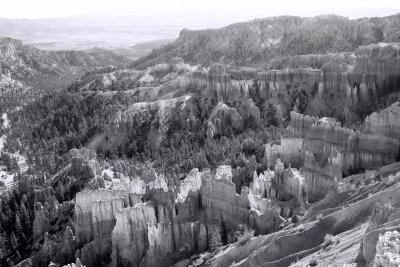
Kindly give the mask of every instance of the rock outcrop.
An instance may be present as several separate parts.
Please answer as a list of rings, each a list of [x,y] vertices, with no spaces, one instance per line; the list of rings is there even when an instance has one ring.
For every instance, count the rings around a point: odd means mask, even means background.
[[[394,137],[395,127],[391,126],[395,120],[381,120],[387,122],[387,126],[372,126],[370,116],[366,120],[364,130],[355,132],[354,131],[344,127],[335,119],[323,117],[319,119],[293,112],[291,114],[292,119],[287,129],[286,136],[291,138],[282,138],[280,146],[274,143],[266,145],[264,159],[269,167],[271,161],[278,157],[283,158],[285,164],[297,164],[295,166],[300,168],[308,186],[310,200],[314,201],[323,197],[331,190],[335,190],[340,179],[344,177],[361,171],[375,169],[396,162],[399,155],[399,140]],[[397,103],[380,113],[371,115],[374,118],[378,116],[389,117],[385,114],[398,114],[393,110],[397,110]],[[372,130],[378,128],[382,130]]]
[[[400,119],[400,102],[396,102],[387,108],[383,109],[382,111],[373,113],[365,119],[363,132],[375,135],[390,137],[388,138],[400,139],[400,127],[399,123]]]
[[[372,267],[389,267],[400,266],[400,236],[398,231],[393,231],[391,232],[387,232],[380,236],[376,246],[376,254],[373,263]]]
[[[383,243],[379,244],[379,240],[382,235],[389,231],[399,231],[400,229],[399,224],[400,220],[398,208],[394,208],[389,204],[384,204],[376,203],[373,208],[369,223],[369,225],[363,238],[359,258],[363,260],[366,264],[368,266],[372,265],[374,261],[374,257],[379,263],[380,260],[385,261],[390,259],[385,258],[384,253],[385,240],[382,240]]]
[[[157,147],[163,139],[168,131],[173,120],[176,120],[175,114],[178,113],[182,116],[188,115],[183,111],[186,104],[192,96],[188,95],[184,96],[170,99],[164,99],[151,102],[139,102],[133,104],[123,111],[117,111],[109,123],[104,132],[94,137],[88,145],[89,148],[98,149],[105,152],[109,151],[113,151],[119,147],[125,152],[125,147],[129,140],[135,136],[136,131],[135,129],[141,128],[143,133],[141,137],[146,139],[153,147]]]
[[[230,129],[237,130],[243,128],[243,119],[236,109],[232,107],[228,107],[225,103],[219,102],[212,111],[207,122],[207,137],[212,138],[216,135],[226,135]]]
[[[87,267],[84,265],[82,265],[78,257],[75,262],[75,263],[68,264],[63,266],[64,267]]]
[[[278,158],[284,163],[288,165],[291,165],[295,167],[302,166],[303,156],[302,150],[303,148],[303,138],[282,138],[278,141],[274,141],[270,143],[266,144],[264,152],[264,161],[266,164],[267,168],[271,169],[275,164],[275,163]]]
[[[230,166],[219,166],[214,174],[207,170],[201,172],[194,168],[181,183],[175,192],[166,183],[162,174],[146,185],[146,192],[140,191],[131,192],[127,190],[109,190],[103,189],[79,192],[76,197],[75,218],[76,244],[80,247],[75,254],[75,258],[80,258],[83,264],[90,266],[103,265],[108,262],[113,266],[130,266],[134,265],[153,266],[169,266],[179,259],[193,253],[207,250],[211,226],[223,224],[226,232],[234,231],[239,224],[247,224],[258,233],[265,233],[276,227],[281,221],[279,214],[281,207],[271,205],[270,201],[260,195],[254,196],[247,187],[243,189],[240,195],[236,193],[236,187],[232,180],[232,170]],[[140,193],[145,203],[137,202]],[[272,173],[264,173],[272,177]],[[268,191],[268,186],[263,189]]]

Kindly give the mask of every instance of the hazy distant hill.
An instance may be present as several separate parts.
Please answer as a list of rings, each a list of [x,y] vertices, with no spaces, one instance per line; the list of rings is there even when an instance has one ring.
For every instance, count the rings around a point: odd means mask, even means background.
[[[156,40],[148,42],[138,43],[134,45],[127,48],[117,48],[112,51],[116,53],[122,55],[134,60],[147,55],[151,53],[153,49],[160,48],[160,47],[168,44],[174,41],[176,39],[162,39],[160,40]]]
[[[89,18],[64,18],[42,19],[8,19],[0,18],[0,37],[9,37],[21,40],[26,44],[33,45],[39,49],[52,51],[63,50],[87,50],[96,47],[110,50],[129,49],[132,45],[160,40],[173,39],[177,38],[183,26],[141,26],[136,24],[114,21]]]

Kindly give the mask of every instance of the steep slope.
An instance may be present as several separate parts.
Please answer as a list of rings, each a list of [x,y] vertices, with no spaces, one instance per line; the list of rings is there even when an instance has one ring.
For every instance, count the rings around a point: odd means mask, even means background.
[[[398,173],[394,175],[386,176],[381,183],[375,183],[360,189],[351,189],[338,194],[333,194],[323,201],[312,206],[299,223],[293,224],[273,234],[253,238],[243,245],[228,246],[223,252],[212,255],[210,259],[203,259],[205,266],[244,266],[328,266],[332,264],[351,264],[355,266],[365,258],[370,262],[375,256],[375,252],[361,252],[363,256],[357,256],[360,249],[360,244],[368,242],[368,249],[375,246],[379,235],[375,233],[373,241],[365,234],[376,228],[382,228],[381,232],[397,229],[389,223],[396,224],[398,220],[396,216],[400,203],[398,196],[400,174]],[[383,212],[382,205],[391,205],[391,212]]]
[[[400,37],[398,29],[400,14],[381,18],[366,18],[354,20],[336,16],[322,16],[311,18],[292,17],[288,16],[269,18],[233,24],[223,28],[191,31],[192,30],[183,30],[176,41],[162,48],[156,50],[151,54],[135,62],[132,66],[139,67],[154,65],[177,56],[183,57],[186,62],[195,63],[210,64],[211,60],[233,65],[258,65],[267,66],[269,60],[276,57],[311,54],[324,54],[334,52],[354,51],[360,45],[384,41],[391,42],[398,42]]]
[[[116,55],[110,52],[89,53],[73,51],[53,51],[51,52],[43,51],[28,45],[24,45],[21,41],[9,38],[0,38],[0,61],[3,71],[8,71],[14,79],[18,80],[31,86],[38,87],[64,86],[78,77],[88,70],[103,66],[127,64],[130,61],[124,57]]]

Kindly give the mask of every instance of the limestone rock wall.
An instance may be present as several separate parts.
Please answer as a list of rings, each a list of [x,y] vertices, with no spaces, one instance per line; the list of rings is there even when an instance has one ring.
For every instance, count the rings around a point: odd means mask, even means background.
[[[289,138],[305,138],[307,135],[311,127],[317,119],[317,118],[311,116],[300,114],[296,112],[292,111],[290,114],[290,122],[286,132],[285,136]]]
[[[319,119],[294,112],[290,113],[292,120],[288,126],[286,135],[293,138],[281,140],[281,146],[267,144],[264,157],[268,167],[275,158],[283,158],[283,162],[287,165],[293,163],[293,159],[300,158],[301,173],[305,176],[308,187],[310,200],[314,201],[321,198],[330,190],[334,189],[341,178],[361,171],[373,169],[396,162],[399,156],[399,140],[392,137],[397,136],[396,122],[398,107],[396,103],[379,113],[375,113],[366,119],[363,130],[356,132],[341,126],[340,122],[335,119],[323,117]],[[293,143],[294,138],[302,138]],[[381,124],[373,124],[377,120]],[[291,148],[283,149],[284,145]],[[298,147],[299,153],[292,153],[297,152]]]
[[[76,226],[75,228],[76,234],[82,244],[87,243],[93,240],[95,235],[95,227],[96,229],[96,234],[100,234],[101,225],[96,225],[94,224],[103,221],[111,222],[113,209],[111,208],[116,208],[124,203],[129,202],[129,197],[127,193],[123,191],[101,189],[99,190],[89,190],[80,192],[76,195],[75,214],[75,220]],[[110,200],[114,200],[114,204],[108,206],[104,203]],[[103,210],[109,207],[111,210]],[[119,201],[119,204],[115,203]]]
[[[251,207],[255,207],[249,198],[249,188],[242,188],[241,195],[237,194],[235,185],[232,181],[232,171],[230,166],[223,166],[218,167],[214,176],[208,172],[203,177],[203,185],[201,189],[201,203],[205,213],[206,220],[210,223],[217,223],[223,221],[228,230],[234,229],[240,224],[246,224],[257,232],[264,233],[270,229],[273,217],[278,217],[279,214],[273,208],[265,209],[261,209],[266,212],[260,212],[260,210]]]
[[[274,166],[277,159],[280,158],[282,162],[288,165],[290,164],[296,167],[302,165],[303,157],[303,138],[283,138],[278,141],[276,141],[266,144],[264,152],[264,161],[266,164],[267,168],[271,169]]]
[[[367,133],[376,135],[380,136],[384,136],[396,139],[400,139],[400,123],[399,125],[400,117],[400,102],[397,102],[379,112],[375,112],[373,113],[365,119],[363,131]]]

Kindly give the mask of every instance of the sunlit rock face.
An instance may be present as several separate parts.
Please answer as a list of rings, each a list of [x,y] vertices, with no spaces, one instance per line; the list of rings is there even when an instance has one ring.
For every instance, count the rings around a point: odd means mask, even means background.
[[[236,130],[243,128],[243,119],[242,117],[235,108],[228,106],[220,101],[214,108],[211,113],[207,122],[207,137],[212,138],[217,135],[223,135],[227,133],[226,130],[232,128]]]
[[[394,231],[392,232],[387,232],[380,236],[376,246],[376,254],[373,263],[372,267],[389,267],[400,266],[400,235],[398,231]]]
[[[179,249],[187,243],[192,252],[205,250],[207,246],[207,232],[205,226],[199,223],[197,211],[199,210],[197,194],[201,181],[193,170],[193,179],[189,178],[186,185],[182,185],[180,201],[175,208],[170,200],[168,188],[162,176],[158,176],[155,180],[149,183],[148,194],[153,195],[153,201],[146,203],[138,203],[131,200],[138,200],[130,196],[143,192],[129,193],[125,191],[112,190],[104,190],[86,191],[78,193],[75,211],[76,229],[77,237],[82,247],[76,254],[85,265],[92,266],[103,265],[108,262],[113,266],[129,266],[141,264],[145,266],[169,266],[176,257],[182,257],[184,253]],[[197,182],[192,188],[190,185]]]
[[[229,72],[224,65],[218,64],[214,64],[209,67],[207,77],[208,79],[207,86],[203,92],[203,96],[208,100],[210,106],[214,106],[212,105],[219,102],[229,103],[227,104],[232,105],[235,103],[246,102],[249,97],[250,89],[254,83],[252,79],[232,79],[232,76]]]
[[[275,210],[271,208],[267,209],[260,207],[257,203],[253,203],[251,197],[249,197],[249,190],[247,187],[243,188],[240,195],[236,193],[236,187],[232,180],[232,170],[230,166],[225,165],[218,167],[214,176],[210,173],[205,173],[203,177],[203,185],[201,189],[201,202],[205,212],[206,220],[210,222],[217,222],[222,220],[227,228],[231,230],[241,223],[249,224],[249,227],[261,233],[270,229],[273,217],[278,215]],[[260,212],[261,208],[264,212]]]
[[[78,254],[84,264],[88,264],[92,267],[92,264],[100,264],[111,255],[111,233],[115,224],[115,213],[119,210],[129,205],[129,195],[124,191],[100,189],[101,190],[79,192],[76,197],[75,216],[76,227],[75,229],[77,238],[81,248]]]
[[[294,168],[289,167],[285,169],[283,162],[278,158],[274,167],[274,171],[266,171],[265,173],[254,179],[253,186],[253,191],[254,193],[266,191],[265,193],[269,199],[288,200],[294,198],[297,204],[289,208],[292,209],[296,206],[304,208],[308,201],[308,186],[305,178],[300,171]],[[286,214],[282,213],[283,216],[289,216]],[[270,181],[271,177],[274,180]]]
[[[197,168],[195,168],[189,172],[186,178],[181,183],[179,188],[179,192],[176,199],[176,202],[180,202],[183,203],[191,193],[195,193],[199,191],[202,185],[202,181],[201,174]]]
[[[236,193],[236,187],[232,180],[232,168],[227,165],[222,165],[213,173],[208,170],[193,169],[176,189],[169,187],[162,175],[158,175],[156,179],[147,184],[145,192],[139,190],[134,193],[123,190],[104,190],[84,191],[77,194],[75,210],[76,236],[76,244],[80,247],[74,256],[80,258],[83,264],[90,266],[109,264],[113,266],[170,266],[175,260],[185,257],[190,254],[207,250],[210,233],[209,226],[223,224],[227,231],[232,231],[240,224],[247,224],[258,233],[265,233],[271,229],[275,216],[275,224],[280,222],[279,209],[271,206],[269,200],[259,194],[255,196],[247,187],[242,190],[240,195]],[[266,172],[268,179],[259,179],[264,189],[264,195],[272,194],[268,180],[273,178],[273,173]],[[137,196],[141,194],[145,203],[137,202]]]
[[[208,85],[210,93],[212,92],[218,101],[224,101],[224,97],[226,98],[232,90],[232,82],[231,77],[227,72],[226,74],[226,70],[224,66],[220,64],[215,64],[210,67],[210,68],[208,72]]]
[[[253,176],[253,184],[251,188],[253,195],[258,196],[269,199],[277,197],[276,196],[276,191],[275,193],[272,187],[272,185],[274,176],[274,172],[268,169],[269,170],[265,171],[259,175],[258,176],[256,170]]]
[[[389,138],[400,139],[400,102],[396,102],[387,108],[383,109],[382,111],[373,113],[365,119],[363,131],[370,134],[389,137]]]
[[[172,258],[173,247],[170,225],[164,227],[164,225],[158,225],[154,206],[147,204],[137,204],[134,206],[120,211],[116,216],[116,225],[113,231],[112,236],[113,249],[112,258],[113,266],[134,266],[145,259],[145,266],[151,266],[148,261],[160,259],[164,260],[166,257]],[[159,249],[159,255],[151,255],[152,253],[156,253],[155,249],[156,241]]]
[[[292,111],[290,114],[290,121],[289,125],[287,129],[286,136],[290,138],[305,138],[310,130],[315,121],[317,121],[317,118],[311,116],[300,114],[296,112]]]
[[[302,175],[297,169],[289,168],[283,173],[282,187],[285,192],[287,192],[295,197],[298,203],[303,208],[308,201],[308,187],[306,183],[305,179]]]
[[[99,234],[100,225],[94,225],[103,219],[106,221],[111,221],[111,219],[113,208],[123,207],[125,201],[129,203],[129,196],[123,191],[100,189],[102,190],[89,191],[85,191],[79,192],[76,196],[75,214],[76,230],[76,234],[82,243],[86,243],[94,239],[95,233]],[[100,204],[103,203],[108,202],[108,200],[115,200],[120,198],[120,201],[114,201],[119,202],[118,207],[106,207],[106,204]],[[98,216],[110,216],[107,218],[101,218]]]

